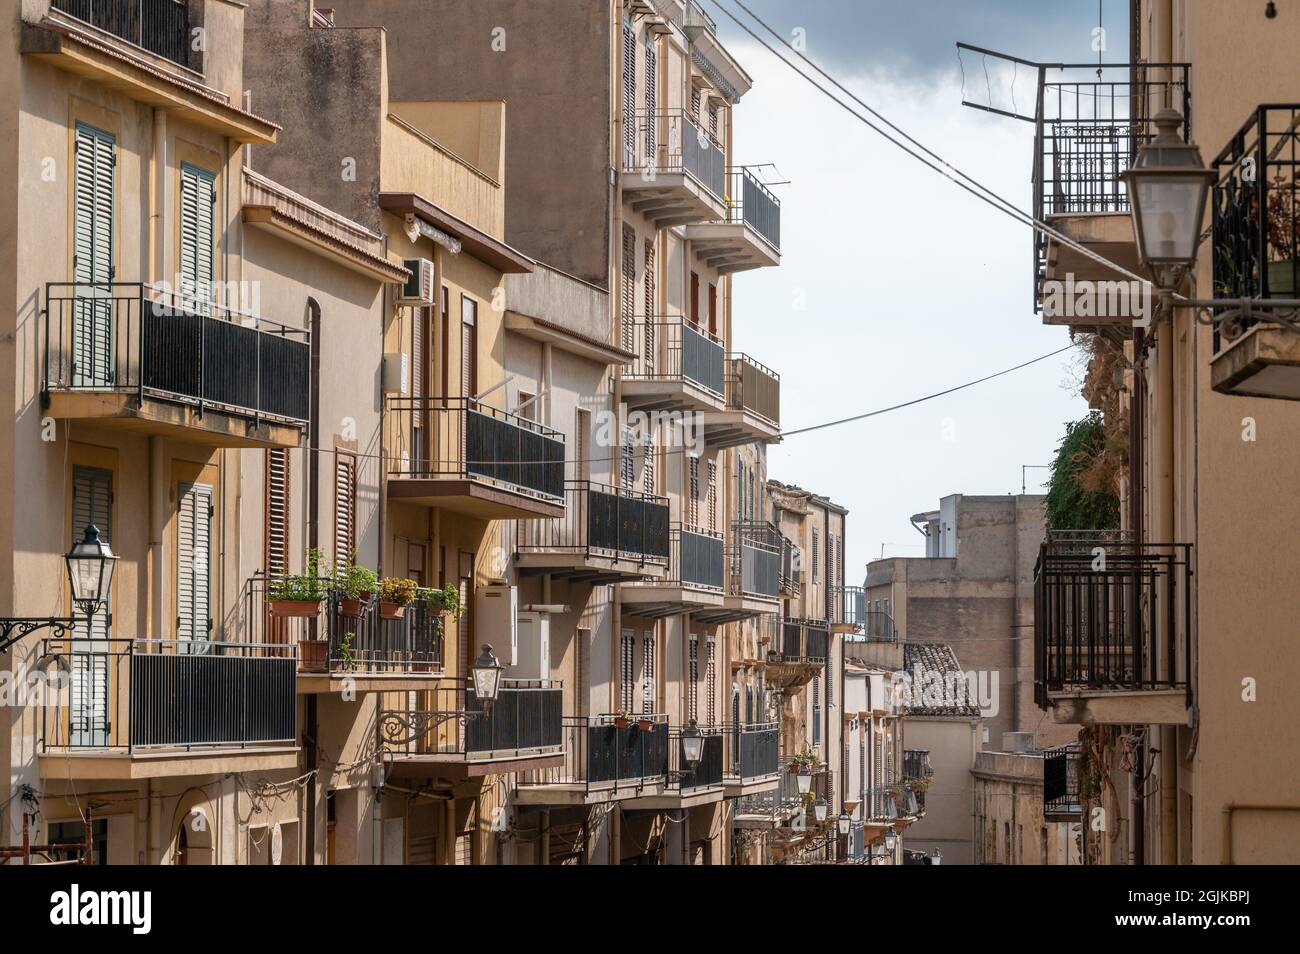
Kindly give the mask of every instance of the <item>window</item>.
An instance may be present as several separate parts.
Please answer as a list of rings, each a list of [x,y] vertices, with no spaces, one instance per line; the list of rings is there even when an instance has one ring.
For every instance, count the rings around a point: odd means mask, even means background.
[[[477,301],[466,295],[462,295],[461,375],[462,379],[462,394],[466,397],[475,397],[478,393],[477,364]]]
[[[356,456],[336,449],[335,457],[334,559],[336,563],[350,559],[356,547]]]
[[[812,581],[815,583],[819,582],[820,539],[818,528],[814,527],[812,530],[812,540],[811,571]]]
[[[710,283],[708,287],[708,330],[710,334],[717,335],[718,331],[717,316],[717,292],[716,285]]]
[[[642,473],[642,483],[643,491],[648,494],[655,494],[657,490],[657,453],[653,435],[647,434],[644,439],[643,446],[644,463]]]
[[[182,293],[196,300],[195,307],[203,308],[211,300],[215,235],[214,207],[216,202],[215,174],[183,162],[180,173],[180,212],[179,216],[180,278]]]
[[[657,300],[656,246],[653,238],[647,238],[644,243],[644,354],[647,371],[653,372],[656,361],[656,332],[655,317],[658,313]]]
[[[591,423],[591,412],[583,409],[577,409],[575,413],[574,468],[575,479],[584,480],[590,480],[590,462],[588,458],[588,446]]]
[[[691,113],[694,119],[698,122],[701,106],[701,94],[698,87],[692,87],[691,94]]]
[[[635,458],[637,441],[632,431],[624,426],[621,452],[620,457],[620,476],[623,489],[630,492],[634,489],[635,477]]]
[[[647,33],[645,45],[645,73],[646,153],[648,161],[654,162],[656,153],[656,127],[655,120],[657,109],[657,79],[655,42],[654,33]]]
[[[693,271],[690,274],[690,287],[689,310],[688,317],[691,323],[697,326],[699,325],[699,277],[697,273]]]
[[[632,168],[635,164],[636,112],[636,31],[628,21],[623,23],[623,58],[622,69],[624,144],[626,154],[625,161],[625,168]]]
[[[657,685],[656,676],[656,641],[653,632],[646,632],[643,636],[643,660],[644,664],[642,692],[642,711],[648,713],[654,712]]]
[[[700,478],[699,471],[699,458],[689,456],[688,461],[689,487],[688,504],[688,524],[694,527],[699,527]]]
[[[635,252],[636,248],[636,233],[630,225],[624,224],[621,266],[620,291],[620,303],[623,347],[625,351],[636,352],[635,296],[636,272]]]
[[[444,284],[441,289],[441,315],[440,332],[441,338],[440,347],[441,351],[440,364],[441,368],[440,391],[441,395],[444,399],[450,395],[449,380],[449,363],[448,358],[450,353],[449,306],[449,288]]]
[[[80,821],[49,822],[48,829],[48,843],[52,845],[69,844],[84,846],[86,841],[85,823]],[[108,819],[99,818],[92,822],[91,839],[94,864],[99,865],[108,865]],[[51,860],[69,862],[78,860],[81,856],[78,852],[67,850],[51,852]]]
[[[719,108],[711,103],[708,110],[710,134],[716,139],[718,138],[719,123]]]
[[[537,399],[535,394],[520,389],[517,393],[517,399],[516,414],[522,418],[531,421],[537,421]]]
[[[73,745],[107,746],[110,726],[109,681],[107,643],[98,642],[111,636],[111,605],[108,612],[100,612],[77,624],[78,648],[90,652],[77,652],[71,658],[71,691],[69,720],[70,740]],[[86,526],[94,524],[100,531],[102,540],[111,544],[112,530],[113,472],[104,469],[74,465],[72,476],[72,542],[80,542]]]
[[[716,648],[714,638],[708,637],[706,644],[706,669],[705,673],[706,687],[706,717],[709,725],[717,725],[716,696]]]
[[[634,635],[631,630],[624,630],[621,635],[620,644],[620,709],[626,712],[631,712],[634,704],[634,696],[635,678]]]
[[[688,719],[698,721],[698,692],[699,670],[699,637],[693,634],[689,637],[688,658],[687,704]]]
[[[72,472],[72,527],[73,543],[81,542],[86,527],[93,525],[99,530],[101,540],[111,545],[112,537],[113,472],[106,469],[83,466],[74,466]],[[83,638],[99,639],[108,637],[111,620],[111,613],[96,613],[89,621],[90,628],[87,632],[84,624],[78,627]]]
[[[717,466],[716,461],[709,461],[707,465],[707,486],[709,529],[717,530]]]
[[[270,577],[288,575],[289,545],[289,455],[286,449],[271,449],[266,452],[265,467],[265,571]]]
[[[205,641],[210,638],[211,628],[210,579],[211,575],[210,549],[213,508],[213,488],[207,484],[182,482],[178,489],[177,538],[177,639],[183,641]]]
[[[813,746],[819,745],[821,740],[821,687],[824,674],[820,671],[812,683],[811,710],[811,737]]]
[[[73,266],[74,280],[79,283],[107,283],[115,279],[114,236],[116,142],[112,134],[78,122],[75,131],[74,209],[73,214],[74,250]],[[80,387],[105,387],[113,382],[113,309],[108,301],[86,300],[77,302],[72,318],[73,384]]]

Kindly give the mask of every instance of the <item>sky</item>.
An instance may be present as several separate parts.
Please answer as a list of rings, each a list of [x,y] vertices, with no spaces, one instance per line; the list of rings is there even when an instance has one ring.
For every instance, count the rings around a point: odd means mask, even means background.
[[[782,267],[739,273],[733,285],[733,346],[781,372],[783,430],[788,431],[896,404],[999,371],[1070,344],[1066,329],[1045,327],[1032,308],[1032,233],[886,142],[737,29],[712,0],[702,0],[728,49],[754,80],[735,112],[735,158],[738,164],[775,163],[765,174],[788,183],[774,188],[782,204]],[[1091,63],[1099,6],[1095,0],[744,0],[747,6],[790,40],[801,27],[807,55],[864,101],[948,161],[1024,209],[1031,208],[1032,125],[961,105],[962,96],[1001,108],[1034,103],[1032,73],[966,53],[964,85],[955,43],[959,40],[1041,62]],[[1088,413],[1077,389],[1081,366],[1074,350],[981,385],[879,417],[788,438],[769,449],[769,476],[824,495],[849,508],[845,578],[862,580],[867,562],[882,556],[923,556],[924,539],[908,520],[950,494],[999,494],[1040,491],[1066,423]],[[1127,61],[1126,3],[1105,0],[1106,62]]]

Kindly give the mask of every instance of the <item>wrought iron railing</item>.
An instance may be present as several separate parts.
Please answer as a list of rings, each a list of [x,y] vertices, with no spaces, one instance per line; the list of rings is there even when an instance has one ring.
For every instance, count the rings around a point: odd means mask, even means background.
[[[892,616],[887,610],[866,608],[864,612],[863,632],[870,640],[891,643],[897,642],[899,638],[899,631]],[[865,605],[870,607],[870,600]]]
[[[553,503],[562,503],[565,495],[565,434],[469,397],[389,397],[388,408],[400,438],[390,465],[390,477],[426,479],[474,479]]]
[[[47,689],[41,711],[41,747],[44,752],[95,750],[131,754],[150,749],[246,748],[296,744],[296,665],[292,647],[256,643],[90,637],[46,639],[41,655],[64,660],[68,668]]]
[[[935,774],[930,761],[930,754],[928,750],[904,750],[904,764],[903,775],[907,781],[929,779]]]
[[[796,597],[802,594],[802,559],[801,548],[782,535],[781,542],[781,556],[780,587],[782,595]]]
[[[1128,197],[1119,175],[1128,169],[1139,148],[1156,136],[1153,118],[1160,109],[1173,106],[1183,114],[1183,137],[1191,139],[1190,64],[1091,64],[1040,65],[1035,113],[1036,130],[1032,171],[1034,215],[1039,221],[1058,213],[1128,212]],[[1041,286],[1046,266],[1046,236],[1034,230],[1034,308],[1041,309]]]
[[[1046,709],[1050,692],[1068,690],[1118,691],[1189,688],[1192,544],[1139,544],[1121,538],[1051,537],[1041,547],[1035,571],[1035,687],[1037,704]]]
[[[691,766],[685,758],[685,744],[682,739],[683,727],[679,725],[671,728],[669,734],[669,764],[668,789],[684,793],[722,785],[724,777],[725,757],[725,744],[721,727],[700,727],[699,731],[703,737],[701,757],[697,765]]]
[[[667,564],[669,553],[669,504],[667,498],[590,481],[569,480],[565,484],[565,517],[544,520],[518,521],[516,546],[520,553],[560,553],[607,557],[661,567]]]
[[[863,810],[868,820],[875,822],[891,822],[900,817],[898,802],[893,792],[887,787],[875,787],[865,793]]]
[[[725,352],[721,340],[703,328],[683,316],[625,317],[623,325],[623,345],[625,349],[636,353],[636,358],[619,372],[624,380],[667,381],[684,381],[711,393],[721,400],[726,397],[727,383]]]
[[[181,66],[191,67],[191,47],[189,6],[187,0],[52,0],[51,7],[136,45]]]
[[[631,148],[624,146],[623,173],[637,175],[648,185],[653,185],[660,175],[687,173],[720,203],[725,201],[727,177],[726,157],[722,145],[707,131],[695,123],[686,111],[680,109],[652,114],[640,112],[635,115]]]
[[[309,418],[309,332],[248,314],[222,304],[137,283],[47,283],[45,292],[44,391],[84,393],[126,392],[143,400],[146,396],[209,409],[300,424]]]
[[[840,586],[832,587],[832,624],[855,627],[860,634],[867,629],[867,603],[864,589],[859,586]]]
[[[780,645],[773,647],[780,661],[816,664],[823,664],[827,661],[830,642],[829,624],[824,620],[787,619],[782,622],[780,632]]]
[[[784,818],[804,810],[804,799],[799,791],[797,777],[788,769],[793,759],[784,756],[778,758],[777,769],[779,784],[775,788],[738,797],[734,816],[758,816],[775,824]]]
[[[774,598],[780,596],[780,533],[769,524],[754,522],[733,522],[731,543],[729,548],[729,592],[733,595],[744,595]]]
[[[1300,275],[1300,146],[1300,104],[1260,104],[1213,161],[1217,178],[1213,190],[1213,269],[1215,298],[1297,298],[1297,279]],[[1234,320],[1229,327],[1215,326],[1215,350],[1258,320],[1247,318]]]
[[[780,379],[779,374],[743,353],[727,354],[726,393],[727,407],[732,410],[741,410],[761,418],[774,426],[780,426]]]
[[[723,730],[726,741],[726,777],[739,782],[746,782],[774,775],[779,771],[780,732],[778,722],[754,724],[741,724],[735,723],[724,725]]]
[[[503,680],[496,700],[490,706],[480,701],[471,685],[446,686],[409,693],[383,693],[377,722],[378,742],[385,752],[393,756],[460,755],[470,762],[560,752],[566,740],[562,716],[563,692],[561,683],[548,680]]]
[[[1077,742],[1045,750],[1043,758],[1044,767],[1043,804],[1044,819],[1048,821],[1077,820],[1082,817],[1082,806],[1079,794],[1078,770],[1081,747]]]
[[[776,250],[779,251],[781,242],[780,237],[781,211],[779,199],[747,168],[742,167],[729,173],[729,201],[728,220],[733,223],[749,225]]]
[[[625,721],[610,713],[591,717],[563,716],[565,763],[560,766],[526,771],[520,775],[520,787],[557,785],[579,787],[586,791],[638,791],[648,784],[665,781],[668,772],[669,728],[666,714],[636,714]]]
[[[251,642],[295,647],[300,663],[307,666],[312,653],[303,650],[302,641],[319,640],[326,643],[321,658],[326,672],[339,675],[441,673],[444,659],[445,616],[420,599],[406,606],[399,619],[381,617],[377,593],[364,600],[349,600],[333,591],[321,602],[317,613],[309,618],[277,616],[272,611],[267,592],[276,579],[259,573],[247,580],[241,598],[241,623]]]

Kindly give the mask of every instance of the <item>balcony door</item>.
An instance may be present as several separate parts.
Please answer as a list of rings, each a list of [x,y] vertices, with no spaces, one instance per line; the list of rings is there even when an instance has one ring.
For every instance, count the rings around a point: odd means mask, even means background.
[[[71,330],[72,378],[74,387],[105,388],[113,384],[113,310],[112,289],[106,286],[115,278],[114,253],[114,226],[116,143],[112,134],[79,121],[75,127],[73,201],[73,277],[78,286]]]
[[[178,653],[203,654],[209,652],[212,626],[211,613],[211,523],[213,512],[213,489],[212,484],[182,481],[178,485],[178,505],[176,525],[176,596]]]
[[[110,680],[109,671],[111,661],[109,640],[112,620],[110,606],[77,624],[71,648],[69,742],[72,747],[101,747],[108,745]],[[113,474],[109,470],[95,467],[73,466],[71,501],[73,543],[80,541],[87,526],[93,525],[100,530],[100,539],[112,546],[112,518]]]
[[[188,163],[182,163],[180,173],[179,251],[180,255],[179,277],[187,311],[192,309],[200,313],[208,314],[212,293],[215,234],[215,218],[214,211],[216,200],[215,177],[213,173]]]

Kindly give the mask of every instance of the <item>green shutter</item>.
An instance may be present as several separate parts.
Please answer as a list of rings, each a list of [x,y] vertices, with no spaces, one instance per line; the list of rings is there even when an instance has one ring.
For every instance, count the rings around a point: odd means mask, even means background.
[[[210,301],[212,280],[215,237],[214,215],[215,193],[215,175],[197,167],[183,163],[181,169],[180,248],[180,276],[182,293],[204,305]]]
[[[71,745],[100,746],[107,744],[110,726],[108,713],[110,648],[107,642],[111,625],[111,608],[107,607],[76,626],[71,666],[69,727]],[[99,529],[101,541],[111,544],[112,472],[104,469],[74,466],[72,478],[72,540],[79,543],[87,526],[92,524]]]
[[[113,135],[83,123],[77,123],[75,131],[74,194],[74,281],[83,286],[102,286],[114,281],[113,240],[115,193],[115,139]],[[111,288],[87,287],[78,290],[72,327],[73,383],[76,387],[103,388],[113,384],[113,308]]]
[[[210,639],[210,554],[211,516],[213,493],[211,485],[183,482],[180,486],[180,499],[177,524],[177,639],[183,643],[187,641],[200,642]],[[204,652],[203,647],[192,645],[179,651]]]

